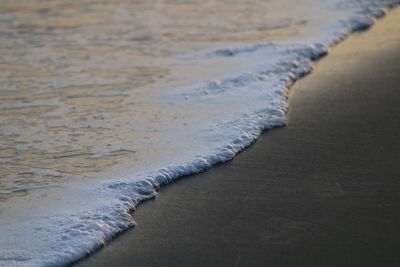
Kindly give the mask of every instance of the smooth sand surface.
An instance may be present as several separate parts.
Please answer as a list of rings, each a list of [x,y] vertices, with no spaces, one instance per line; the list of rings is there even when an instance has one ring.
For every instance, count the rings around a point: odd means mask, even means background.
[[[205,173],[185,178],[161,189],[157,198],[140,205],[134,216],[138,226],[119,237],[93,256],[81,262],[77,266],[306,266],[400,266],[400,9],[398,8],[377,24],[372,30],[354,35],[333,49],[328,57],[318,62],[313,74],[296,83],[290,96],[290,110],[288,114],[288,126],[267,132],[251,147],[238,155],[233,161],[216,167]]]

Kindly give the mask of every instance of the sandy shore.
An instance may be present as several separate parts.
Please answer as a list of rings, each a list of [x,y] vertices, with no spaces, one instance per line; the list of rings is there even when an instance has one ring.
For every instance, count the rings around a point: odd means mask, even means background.
[[[161,189],[157,198],[140,205],[134,216],[138,226],[117,238],[98,253],[79,263],[78,266],[320,266],[399,266],[400,262],[400,31],[400,8],[392,12],[369,31],[354,35],[333,49],[328,57],[318,62],[313,74],[296,83],[290,96],[290,110],[288,116],[288,126],[267,132],[250,148],[239,155],[231,162],[216,167],[205,173],[183,179]]]

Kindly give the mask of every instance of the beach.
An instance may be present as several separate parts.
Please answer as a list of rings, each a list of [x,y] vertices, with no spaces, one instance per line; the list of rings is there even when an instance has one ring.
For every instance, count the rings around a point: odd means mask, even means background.
[[[287,115],[287,126],[266,132],[254,144],[227,163],[216,166],[204,173],[183,178],[160,189],[156,198],[145,202],[139,206],[133,215],[137,225],[119,236],[98,252],[79,262],[76,266],[398,266],[400,259],[400,213],[400,166],[398,162],[400,157],[400,90],[400,8],[393,10],[368,31],[354,34],[331,50],[328,56],[316,63],[315,69],[312,74],[296,82],[289,95],[289,111]]]

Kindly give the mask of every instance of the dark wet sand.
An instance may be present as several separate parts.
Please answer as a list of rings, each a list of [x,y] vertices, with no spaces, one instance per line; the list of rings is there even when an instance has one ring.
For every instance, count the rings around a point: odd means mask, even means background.
[[[393,11],[370,31],[354,35],[331,51],[330,55],[317,64],[315,72],[296,84],[291,92],[287,127],[273,130],[265,134],[250,148],[239,155],[231,162],[216,167],[205,173],[183,179],[161,189],[157,198],[140,205],[134,216],[138,226],[122,235],[96,254],[81,262],[79,266],[323,266],[400,266],[400,9]]]

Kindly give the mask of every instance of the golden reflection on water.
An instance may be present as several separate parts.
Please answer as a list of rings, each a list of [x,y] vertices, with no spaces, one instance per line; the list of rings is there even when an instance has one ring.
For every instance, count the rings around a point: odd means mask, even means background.
[[[297,34],[306,23],[301,17],[285,16],[283,12],[272,12],[280,5],[260,0],[238,1],[182,1],[140,0],[136,1],[120,0],[82,0],[78,1],[56,0],[1,0],[0,8],[0,200],[23,196],[33,189],[48,186],[76,177],[91,177],[124,160],[135,161],[148,151],[137,151],[136,147],[151,144],[149,133],[157,132],[157,126],[167,118],[176,116],[146,102],[146,92],[157,86],[166,88],[171,77],[178,77],[179,68],[175,69],[176,57],[188,52],[225,47],[224,42],[254,43],[272,36],[276,39],[286,38]],[[275,16],[265,14],[281,14]]]

